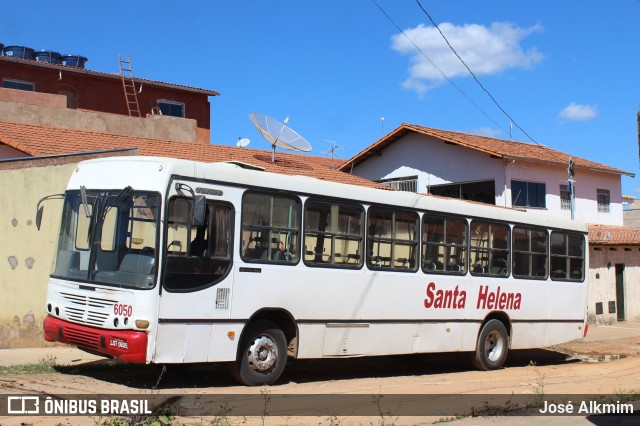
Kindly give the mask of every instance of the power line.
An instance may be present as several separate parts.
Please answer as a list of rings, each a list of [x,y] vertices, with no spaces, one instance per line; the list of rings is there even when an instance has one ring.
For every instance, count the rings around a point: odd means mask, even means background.
[[[491,99],[495,104],[510,120],[515,126],[519,129],[534,143],[538,144],[525,130],[520,127],[517,123],[502,107],[497,101],[494,97],[484,86],[465,62],[451,45],[448,40],[442,32],[439,27],[430,15],[425,9],[422,5],[419,0],[415,0],[420,8],[429,19],[438,31],[449,47],[456,56],[466,68],[478,84],[483,90]]]
[[[456,89],[460,92],[460,94],[477,109],[488,119],[493,122],[496,126],[506,134],[509,134],[500,124],[491,117],[479,106],[442,71],[424,52],[396,23],[385,11],[376,0],[371,0],[378,8],[385,17],[392,23],[415,48],[421,55],[425,57],[434,68]]]

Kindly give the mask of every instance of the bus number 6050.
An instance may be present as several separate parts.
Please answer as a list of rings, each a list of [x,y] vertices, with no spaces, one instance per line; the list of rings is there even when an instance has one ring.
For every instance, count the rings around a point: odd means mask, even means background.
[[[132,305],[123,304],[119,304],[119,303],[114,305],[114,314],[117,315],[121,315],[128,316],[128,317],[132,316]]]

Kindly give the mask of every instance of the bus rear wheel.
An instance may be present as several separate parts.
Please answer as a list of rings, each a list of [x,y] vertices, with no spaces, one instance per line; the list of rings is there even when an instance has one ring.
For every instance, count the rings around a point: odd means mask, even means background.
[[[508,351],[508,333],[503,323],[496,319],[492,319],[485,324],[482,329],[478,338],[475,354],[472,360],[474,366],[478,369],[487,371],[498,369],[502,367],[506,359]]]
[[[237,381],[247,386],[270,385],[276,382],[284,370],[287,358],[287,343],[283,331],[273,322],[265,320],[260,320],[248,326],[241,340],[236,361],[228,364],[230,375]]]

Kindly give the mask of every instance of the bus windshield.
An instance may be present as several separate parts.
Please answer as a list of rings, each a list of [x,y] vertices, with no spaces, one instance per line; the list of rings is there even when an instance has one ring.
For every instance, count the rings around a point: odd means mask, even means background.
[[[66,192],[56,258],[52,277],[90,282],[103,285],[148,289],[154,286],[157,254],[160,195],[156,193],[135,191],[130,187],[119,190],[71,190]]]

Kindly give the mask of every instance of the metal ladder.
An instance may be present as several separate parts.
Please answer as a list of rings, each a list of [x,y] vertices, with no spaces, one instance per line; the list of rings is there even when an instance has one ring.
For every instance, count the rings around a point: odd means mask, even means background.
[[[129,55],[125,60],[121,54],[120,57],[120,73],[124,91],[127,108],[130,116],[141,116],[135,84],[131,61]]]

